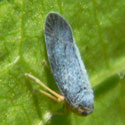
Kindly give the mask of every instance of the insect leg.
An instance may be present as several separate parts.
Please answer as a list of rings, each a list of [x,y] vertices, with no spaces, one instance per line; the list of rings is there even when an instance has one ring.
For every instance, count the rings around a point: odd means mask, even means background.
[[[49,66],[46,60],[44,58],[43,63],[45,66],[45,67],[49,68]]]
[[[41,90],[40,91],[43,94],[58,102],[64,101],[64,97],[61,95],[57,93],[45,85],[44,83],[42,83],[39,79],[32,75],[28,73],[25,73],[25,76],[32,78],[34,80],[41,86],[45,89],[50,92],[51,94],[48,93],[42,90]],[[55,95],[53,96],[53,95]],[[52,95],[51,95],[52,94]],[[55,97],[54,97],[55,96]],[[56,98],[57,97],[57,98]]]
[[[57,102],[60,102],[60,100],[54,96],[42,90],[38,90],[41,91],[39,92],[47,96]]]

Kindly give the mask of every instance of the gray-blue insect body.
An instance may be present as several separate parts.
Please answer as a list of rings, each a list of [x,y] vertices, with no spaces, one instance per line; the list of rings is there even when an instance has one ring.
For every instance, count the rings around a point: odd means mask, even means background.
[[[94,98],[93,91],[90,84],[86,70],[81,58],[80,53],[77,47],[73,38],[72,31],[70,26],[68,22],[61,16],[57,13],[52,12],[48,14],[45,24],[45,39],[48,57],[51,67],[51,69],[57,84],[62,94],[67,102],[72,108],[72,109],[80,114],[85,115],[89,114],[93,112],[94,102]]]

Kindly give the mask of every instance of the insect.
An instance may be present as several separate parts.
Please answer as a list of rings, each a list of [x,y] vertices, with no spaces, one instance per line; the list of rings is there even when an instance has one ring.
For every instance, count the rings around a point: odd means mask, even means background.
[[[30,74],[25,74],[28,76],[32,78],[49,92],[46,92],[42,90],[40,90],[40,92],[58,102],[63,101],[65,100],[71,108],[73,112],[77,112],[76,113],[84,116],[90,114],[94,109],[94,96],[92,88],[88,78],[87,72],[81,58],[80,53],[76,45],[75,41],[73,37],[72,30],[70,24],[59,14],[55,12],[50,12],[52,13],[49,13],[46,19],[45,25],[45,29],[44,33],[46,46],[48,57],[51,68],[51,70],[53,74],[59,89],[60,89],[62,95],[59,94],[49,88],[39,80]]]

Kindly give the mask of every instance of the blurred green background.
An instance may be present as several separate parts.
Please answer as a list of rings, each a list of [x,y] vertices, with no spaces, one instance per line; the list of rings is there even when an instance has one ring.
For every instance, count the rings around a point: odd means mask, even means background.
[[[59,125],[100,125],[121,125],[125,124],[125,26],[125,1],[123,0],[77,0],[0,0],[0,125]],[[32,80],[25,77],[23,73],[29,72],[37,77],[48,86],[57,92],[59,91],[49,68],[44,66],[42,61],[47,60],[47,57],[43,32],[46,15],[51,11],[55,11],[63,15],[68,21],[71,24],[76,42],[80,50],[82,58],[83,58],[95,93],[95,108],[94,113],[86,117],[81,117],[71,112],[64,115],[52,115],[56,112],[64,112],[65,109],[62,103],[60,104],[39,93],[34,91],[41,88]]]

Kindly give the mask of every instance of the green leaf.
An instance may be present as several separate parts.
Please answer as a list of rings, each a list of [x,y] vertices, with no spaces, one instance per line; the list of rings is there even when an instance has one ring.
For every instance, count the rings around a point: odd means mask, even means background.
[[[75,125],[81,125],[85,124],[89,125],[93,124],[100,125],[123,125],[125,122],[125,98],[124,94],[125,88],[125,39],[124,35],[125,31],[125,18],[124,14],[125,10],[125,1],[123,0],[115,1],[117,0],[107,0],[103,1],[99,0],[86,1],[80,0],[62,0],[64,1],[58,0],[0,0],[0,124],[5,125],[34,125],[43,124],[56,125],[60,124]],[[48,86],[52,89],[58,92],[59,91],[49,68],[43,65],[43,61],[48,59],[47,58],[43,33],[44,26],[46,15],[51,11],[55,11],[60,13],[68,20],[72,27],[75,39],[85,63],[93,87],[95,92],[95,108],[94,113],[86,117],[80,117],[73,113],[69,113],[65,115],[51,115],[56,112],[64,112],[63,103],[59,104],[39,93],[34,91],[40,89],[41,87],[37,85],[34,81],[25,77],[24,74],[29,72],[37,77]]]

